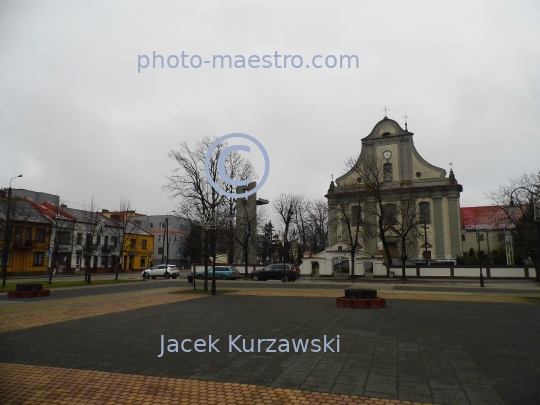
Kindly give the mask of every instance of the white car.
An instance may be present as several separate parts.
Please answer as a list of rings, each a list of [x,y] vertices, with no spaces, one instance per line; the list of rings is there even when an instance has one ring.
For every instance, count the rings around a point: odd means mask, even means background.
[[[142,275],[143,279],[149,279],[150,277],[154,279],[157,277],[163,277],[168,280],[171,276],[175,280],[179,275],[180,273],[176,265],[171,265],[161,264],[150,268],[152,269],[147,269],[143,270]]]

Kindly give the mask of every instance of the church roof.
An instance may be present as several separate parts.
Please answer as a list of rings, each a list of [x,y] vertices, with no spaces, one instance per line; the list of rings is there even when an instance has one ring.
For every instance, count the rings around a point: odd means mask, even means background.
[[[475,230],[475,224],[477,229],[502,229],[510,227],[511,223],[506,216],[505,212],[499,206],[478,206],[474,207],[460,207],[461,220],[464,228],[470,230]]]

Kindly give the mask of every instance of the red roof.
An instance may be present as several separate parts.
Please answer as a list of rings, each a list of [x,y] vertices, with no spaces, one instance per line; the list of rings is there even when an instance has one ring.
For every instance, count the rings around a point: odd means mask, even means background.
[[[63,210],[59,207],[47,201],[40,204],[36,203],[29,199],[25,199],[41,212],[50,218],[55,219],[59,216],[64,217],[61,219],[72,220],[77,220],[74,216],[67,212]]]
[[[508,219],[504,210],[498,206],[478,206],[476,207],[461,207],[460,210],[462,225],[467,229],[481,228],[488,229],[503,229],[508,227],[512,224]]]

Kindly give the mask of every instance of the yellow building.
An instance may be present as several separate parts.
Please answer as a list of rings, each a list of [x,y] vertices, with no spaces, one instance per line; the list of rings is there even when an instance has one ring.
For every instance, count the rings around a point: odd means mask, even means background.
[[[146,230],[130,221],[128,221],[126,229],[126,236],[124,241],[123,258],[123,269],[127,269],[131,270],[138,269],[144,269],[149,268],[153,259],[154,245],[154,236]]]
[[[9,247],[7,273],[44,273],[47,269],[47,256],[50,243],[50,239],[52,224],[50,220],[32,205],[29,201],[15,197],[11,199],[10,221],[11,225],[11,235],[8,236],[8,240],[11,239]],[[8,200],[4,198],[0,200],[0,252],[4,247],[4,235]]]

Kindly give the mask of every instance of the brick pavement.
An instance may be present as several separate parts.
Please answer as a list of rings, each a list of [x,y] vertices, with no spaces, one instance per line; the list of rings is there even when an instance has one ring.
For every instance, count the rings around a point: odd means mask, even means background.
[[[3,377],[3,387],[0,391],[0,403],[7,405],[21,405],[25,404],[40,405],[115,405],[119,404],[142,405],[188,405],[192,404],[215,405],[241,404],[308,405],[328,404],[345,405],[361,404],[380,405],[389,405],[422,404],[417,402],[382,399],[373,397],[363,397],[268,387],[246,384],[203,381],[123,374],[82,370],[0,363],[0,373]]]
[[[204,297],[204,295],[190,294],[190,289],[180,289],[176,287],[133,292],[105,294],[94,296],[88,296],[59,300],[50,300],[44,301],[40,299],[20,301],[12,300],[9,305],[0,306],[0,333],[100,315],[125,311]],[[450,293],[452,292],[378,290],[379,296],[390,299],[451,301],[474,302],[492,302],[523,303],[527,301],[515,294],[481,294],[462,292]],[[311,289],[293,290],[261,289],[239,288],[230,295],[255,296],[323,297],[333,298],[343,294],[343,287],[328,289]],[[184,290],[187,294],[170,294]]]
[[[15,364],[0,363],[0,373],[9,376],[8,390],[0,394],[0,403],[71,404],[176,404],[199,403],[213,404],[244,403],[294,404],[307,403],[364,404],[419,404],[420,402],[380,400],[381,397],[344,395],[342,390],[340,394],[325,394],[309,390],[287,389],[280,387],[280,379],[276,380],[273,387],[234,382],[228,383],[196,380],[197,373],[188,379],[135,375]],[[0,306],[0,333],[75,320],[186,301],[205,296],[187,293],[181,294],[168,294],[180,289],[172,287],[162,289],[124,293],[106,294],[57,300],[14,301],[8,305]],[[418,396],[429,399],[429,392],[439,388],[426,385],[427,380],[397,381],[395,376],[383,375],[392,368],[386,362],[389,354],[397,348],[400,356],[407,355],[406,360],[418,349],[410,344],[381,337],[374,348],[363,344],[373,356],[372,371],[362,382],[366,388],[385,388],[387,393],[394,392],[396,384],[416,390],[422,389],[428,391],[417,391]],[[532,304],[522,300],[514,294],[490,294],[399,291],[379,291],[380,295],[390,299],[409,300],[464,301]],[[468,368],[467,374],[472,375],[489,388],[489,383],[462,349],[453,347],[438,351],[437,365],[430,365],[432,371],[443,372],[451,364],[463,364]],[[344,291],[340,286],[334,289],[301,290],[239,289],[230,295],[272,297],[336,297]],[[383,355],[381,365],[388,369],[377,369],[377,355]],[[300,388],[311,388],[308,377]],[[324,372],[325,365],[322,360],[318,367]],[[351,386],[335,384],[340,390]],[[377,312],[365,312],[370,319]],[[448,364],[441,363],[443,352]],[[240,365],[232,376],[245,366]],[[342,376],[359,380],[356,376]],[[508,316],[500,321],[509,322]],[[428,347],[429,352],[437,349],[433,347]],[[47,397],[52,391],[54,399]],[[448,396],[452,393],[439,390]],[[463,403],[456,398],[456,402],[443,403]],[[495,401],[489,403],[501,403],[494,397]],[[366,341],[371,341],[375,335]]]
[[[122,293],[106,294],[59,300],[43,300],[38,298],[22,301],[11,301],[10,305],[0,306],[0,333],[73,320],[106,314],[121,312],[129,310],[183,301],[203,297],[198,295],[170,294],[170,292],[177,291],[179,288],[168,288],[164,289]]]

